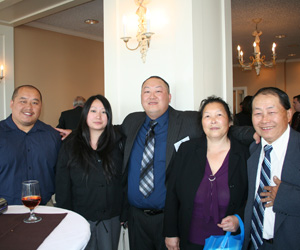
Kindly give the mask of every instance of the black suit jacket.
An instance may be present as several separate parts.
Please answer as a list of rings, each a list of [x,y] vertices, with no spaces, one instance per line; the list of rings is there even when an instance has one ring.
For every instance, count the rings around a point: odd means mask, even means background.
[[[299,122],[297,127],[295,128],[294,127],[297,120],[298,116],[300,112],[295,112],[293,115],[291,125],[292,128],[294,128],[294,130],[298,131],[299,133],[300,131],[300,122]]]
[[[164,236],[169,237],[180,237],[180,247],[184,250],[188,240],[195,196],[204,175],[206,163],[207,143],[206,137],[204,134],[202,138],[195,139],[182,144],[170,167],[171,171],[168,177],[168,182],[167,195],[165,208],[164,227]],[[246,203],[247,195],[247,169],[246,165],[249,154],[248,147],[231,138],[231,147],[229,157],[228,184],[230,192],[230,199],[226,214],[227,215],[239,214],[242,219]]]
[[[276,250],[291,249],[289,250],[300,249],[299,241],[300,233],[300,156],[300,134],[292,129],[290,131],[290,136],[286,154],[282,169],[281,180],[282,181],[279,187],[275,200],[273,208],[275,215],[274,242],[273,240],[272,249]],[[261,148],[261,144],[257,145],[253,143],[250,148],[251,156],[248,161],[248,168],[249,188],[248,199],[245,211],[245,240],[243,249],[246,250],[251,240],[250,238],[251,222],[254,200],[256,177]]]
[[[73,130],[77,128],[80,118],[82,111],[82,107],[79,106],[75,108],[70,110],[64,111],[62,112],[60,117],[59,119],[59,123],[56,128],[69,129]]]

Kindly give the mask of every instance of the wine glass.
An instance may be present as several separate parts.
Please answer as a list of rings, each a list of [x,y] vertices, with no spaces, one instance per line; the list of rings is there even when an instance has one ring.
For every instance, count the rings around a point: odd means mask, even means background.
[[[30,217],[24,220],[25,223],[35,223],[40,221],[43,219],[40,217],[36,217],[36,215],[34,213],[34,208],[39,205],[39,204],[41,201],[41,199],[39,187],[39,182],[36,180],[30,180],[22,182],[22,203],[27,207],[30,209]]]

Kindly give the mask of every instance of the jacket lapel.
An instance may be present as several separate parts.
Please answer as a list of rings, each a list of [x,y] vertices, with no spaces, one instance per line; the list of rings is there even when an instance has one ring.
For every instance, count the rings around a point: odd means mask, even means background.
[[[296,132],[291,129],[290,131],[290,135],[287,149],[282,169],[281,180],[284,182],[291,182],[298,183],[298,180],[292,180],[298,176],[299,175],[294,175],[295,171],[294,167],[299,165],[299,162],[297,162],[297,157],[299,150],[299,145],[296,139],[297,138],[298,138],[295,134]],[[276,214],[275,224],[274,233],[277,231],[281,224],[285,219],[288,215],[280,214]]]
[[[171,107],[169,107],[169,112],[168,131],[167,139],[166,154],[166,168],[168,167],[172,157],[173,153],[174,149],[175,151],[174,144],[176,143],[178,139],[178,135],[180,131],[181,123],[182,125],[182,120],[177,112]]]
[[[123,173],[128,163],[129,158],[131,153],[132,148],[138,133],[140,129],[146,118],[146,114],[144,112],[142,116],[136,117],[136,119],[134,123],[130,124],[130,128],[128,128],[128,132],[126,140],[126,145],[124,151],[124,156],[123,169]]]

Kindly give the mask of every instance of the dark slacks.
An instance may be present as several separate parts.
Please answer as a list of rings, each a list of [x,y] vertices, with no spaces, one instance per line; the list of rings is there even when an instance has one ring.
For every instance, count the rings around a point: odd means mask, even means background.
[[[134,207],[130,207],[129,214],[128,225],[129,241],[131,250],[166,250],[164,238],[162,233],[163,229],[163,219],[164,215],[163,213],[155,215],[150,215],[146,214],[140,209]]]
[[[88,221],[90,224],[91,233],[91,237],[85,249],[86,250],[117,250],[118,248],[119,239],[121,227],[119,219],[119,216],[110,219],[101,221],[97,224],[97,222]]]

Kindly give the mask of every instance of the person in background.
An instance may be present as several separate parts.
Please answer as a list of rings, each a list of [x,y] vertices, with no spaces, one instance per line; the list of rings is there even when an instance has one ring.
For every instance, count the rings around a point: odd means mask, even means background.
[[[141,102],[145,112],[137,112],[129,114],[124,120],[122,124],[122,130],[126,138],[126,142],[124,150],[123,172],[128,171],[128,197],[129,205],[128,224],[130,247],[132,249],[155,250],[166,249],[163,234],[163,220],[164,216],[165,200],[167,189],[165,183],[166,170],[168,171],[170,162],[179,146],[182,142],[196,137],[200,137],[203,132],[199,127],[197,123],[198,112],[194,111],[179,111],[174,109],[169,105],[171,98],[169,85],[165,80],[158,76],[151,76],[143,82],[141,90]],[[246,127],[236,127],[235,134],[238,138],[248,138],[249,145],[253,140],[254,129]]]
[[[78,96],[74,99],[73,104],[73,109],[67,110],[62,112],[60,117],[59,119],[59,123],[57,126],[57,128],[67,129],[71,129],[72,130],[76,129],[79,122],[82,110],[82,108],[85,103],[85,98],[81,96]]]
[[[252,125],[251,112],[251,106],[252,96],[246,96],[241,104],[242,105],[241,110],[242,108],[242,111],[234,116],[234,125],[239,126],[254,126]]]
[[[246,163],[249,156],[248,147],[242,144],[232,137],[229,131],[229,128],[232,122],[232,117],[228,104],[218,97],[211,96],[201,102],[199,114],[199,130],[203,129],[204,133],[200,138],[193,139],[182,144],[171,165],[167,181],[168,182],[165,208],[164,227],[164,233],[166,245],[169,250],[175,250],[184,249],[195,250],[203,249],[205,243],[205,239],[213,235],[223,235],[225,231],[236,232],[239,227],[238,218],[233,214],[238,214],[242,219],[247,197],[247,168]]]
[[[289,125],[292,115],[291,107],[288,95],[280,89],[272,87],[261,88],[254,96],[252,103],[252,119],[255,130],[262,138],[259,144],[251,144],[250,149],[250,157],[247,162],[248,168],[248,179],[249,187],[247,204],[245,210],[244,222],[245,226],[245,238],[243,250],[252,249],[274,250],[291,249],[299,249],[300,221],[300,173],[299,169],[300,155],[300,134],[291,129]]]
[[[297,131],[300,132],[300,95],[298,95],[293,97],[293,106],[295,110],[295,113],[293,115],[291,125],[292,128]]]
[[[0,122],[0,197],[5,198],[9,205],[18,205],[22,204],[21,200],[22,182],[26,180],[39,180],[41,196],[41,204],[44,205],[50,200],[55,190],[55,166],[58,153],[60,148],[61,140],[59,133],[52,127],[38,120],[42,109],[42,96],[39,90],[35,87],[31,85],[23,85],[18,87],[14,90],[10,104],[12,112],[8,118]]]
[[[91,238],[86,249],[113,250],[117,250],[121,226],[119,218],[121,213],[124,195],[122,184],[122,163],[123,157],[122,148],[123,142],[121,134],[117,133],[112,124],[112,114],[111,107],[107,99],[101,95],[95,95],[88,99],[83,108],[82,114],[79,123],[78,129],[70,134],[63,144],[58,157],[56,177],[56,198],[57,206],[77,212],[87,219],[90,224],[91,230]]]

